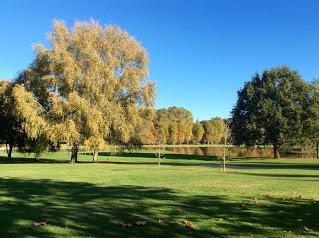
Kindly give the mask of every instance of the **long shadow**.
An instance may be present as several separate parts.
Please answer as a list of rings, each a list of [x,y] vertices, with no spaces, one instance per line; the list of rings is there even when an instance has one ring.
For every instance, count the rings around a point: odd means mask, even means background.
[[[23,164],[48,163],[54,164],[54,163],[58,164],[71,162],[69,161],[71,160],[60,160],[43,158],[36,160],[35,158],[25,157],[13,157],[10,159],[9,159],[5,156],[0,156],[0,164]]]
[[[170,151],[163,151],[165,159],[172,159],[191,160],[197,160],[210,161],[216,159],[218,158],[215,156],[211,156],[193,155],[183,154],[168,152]],[[118,155],[122,157],[142,158],[147,158],[152,159],[156,158],[155,153],[157,152],[141,152],[137,151],[139,152],[123,152]],[[100,151],[99,156],[109,156],[112,155],[108,152],[101,152]]]
[[[122,157],[128,159],[124,161],[118,161],[115,157],[111,157],[111,154],[108,152],[100,152],[99,155],[101,159],[104,156],[110,158],[106,161],[105,159],[99,161],[100,163],[121,164],[141,164],[146,165],[157,164],[157,160],[155,152],[122,152],[117,156]],[[161,159],[161,165],[184,166],[193,166],[198,164],[188,162],[191,161],[219,163],[218,157],[214,156],[209,156],[191,155],[174,153],[170,152],[166,153],[164,151],[164,158]],[[134,160],[137,158],[150,159],[146,161],[140,161]]]
[[[253,173],[241,172],[243,171],[239,172],[244,175],[254,176],[265,177],[276,178],[274,177],[283,178],[298,178],[305,179],[309,178],[311,182],[312,181],[319,181],[319,172],[318,175],[314,175],[300,174],[280,174],[276,173],[274,174],[269,174],[263,173],[261,174],[257,173]],[[318,180],[314,180],[313,178],[318,178]]]
[[[293,169],[312,170],[319,170],[319,162],[318,164],[314,163],[306,163],[308,164],[300,163],[290,163],[270,162],[265,162],[257,163],[256,161],[240,163],[242,162],[239,160],[232,160],[228,163],[231,167],[232,166],[240,168],[253,169]]]
[[[273,237],[277,233],[280,238],[288,229],[296,236],[304,235],[315,236],[319,234],[314,225],[316,219],[319,215],[319,206],[306,199],[300,199],[292,201],[284,201],[279,198],[259,198],[260,200],[264,199],[264,203],[252,203],[250,197],[242,197],[242,202],[235,201],[226,195],[222,196],[210,196],[181,194],[171,189],[165,188],[134,186],[119,186],[101,187],[93,184],[80,182],[62,182],[43,179],[34,180],[10,179],[0,178],[0,185],[0,237],[56,237],[63,236],[94,237],[186,237],[190,234],[195,237],[226,237],[259,235],[259,237]],[[47,220],[47,226],[33,227],[32,222]],[[183,220],[189,221],[195,225],[195,229],[191,230],[183,224]],[[131,222],[132,227],[123,228],[118,224],[122,222],[127,223]],[[312,233],[305,233],[303,226],[307,226],[315,231]],[[147,225],[143,226],[135,225],[136,221],[147,221]],[[168,223],[159,223],[158,219],[168,219]],[[298,204],[299,208],[293,208],[290,204]],[[295,221],[302,218],[303,222],[299,224]],[[311,216],[305,214],[311,210]]]
[[[208,161],[216,161],[218,160],[217,158],[219,157],[215,156],[209,156],[195,155],[179,154],[173,154],[169,153],[171,154],[165,154],[165,158],[173,160],[176,159],[187,160],[191,160]]]
[[[155,154],[149,153],[131,153],[133,154],[127,153],[121,154],[120,157],[128,158],[125,161],[121,160],[116,157],[110,156],[106,159],[102,156],[108,157],[108,153],[101,152],[103,153],[99,154],[99,164],[111,164],[134,165],[157,165],[157,160],[154,155]],[[39,160],[35,160],[34,158],[24,157],[16,157],[9,159],[6,157],[0,157],[0,165],[3,164],[43,164],[48,163],[53,164],[70,163],[70,159],[52,159],[42,158]],[[182,158],[178,160],[178,155],[173,159],[173,154],[172,157],[168,158],[161,159],[161,165],[180,166],[195,166],[200,164],[195,163],[191,163],[186,161],[184,163]],[[92,160],[85,159],[79,158],[78,161],[79,164],[91,164]],[[145,158],[150,160],[141,161],[135,160],[138,158]],[[209,160],[213,163],[215,161]],[[219,163],[217,160],[215,162]]]
[[[174,160],[191,160],[210,161],[217,160],[217,156],[209,156],[193,155],[183,154],[168,152],[166,153],[164,150],[164,157],[165,159]],[[156,158],[155,153],[156,152],[123,152],[118,155],[122,157],[141,158],[149,158],[151,159]],[[100,151],[99,156],[110,156],[110,153],[106,152],[101,152]]]
[[[264,161],[260,159],[263,162],[259,163],[255,161],[249,161],[250,159],[244,160],[245,163],[241,163],[243,160],[235,158],[230,160],[227,165],[229,168],[242,169],[289,169],[312,170],[319,170],[319,162],[317,163],[306,164],[302,163],[282,163],[278,162]],[[100,152],[99,155],[100,160],[99,163],[128,164],[142,164],[147,165],[158,164],[154,152],[122,152],[119,156],[128,159],[124,160],[119,160],[115,157],[111,156],[110,152]],[[211,166],[216,167],[219,163],[219,159],[215,156],[190,155],[184,154],[179,154],[170,152],[164,155],[164,159],[160,160],[162,165],[182,166],[192,166],[196,165],[196,161],[198,161],[198,165],[200,165],[202,161],[204,166],[207,162],[211,162]],[[37,161],[33,158],[27,157],[26,156],[14,157],[10,159],[4,156],[0,156],[0,164],[22,164],[45,163],[59,164],[62,163],[68,163],[71,161],[68,159],[51,159],[45,158],[45,154],[41,159]],[[78,161],[80,163],[92,163],[92,159],[83,159],[80,157]],[[88,153],[79,152],[79,156],[89,155]],[[148,160],[140,161],[136,160],[137,158],[150,159]]]

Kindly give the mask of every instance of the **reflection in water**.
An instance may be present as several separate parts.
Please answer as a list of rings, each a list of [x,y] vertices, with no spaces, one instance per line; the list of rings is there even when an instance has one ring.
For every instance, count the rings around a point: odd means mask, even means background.
[[[175,149],[177,150],[173,152],[176,152],[180,154],[188,154],[186,153],[185,152],[185,147],[176,147]]]
[[[193,155],[197,155],[202,156],[203,154],[202,148],[198,147],[194,148],[191,149],[194,149]],[[191,154],[191,153],[192,152],[188,153]]]
[[[250,157],[257,158],[273,158],[273,149],[271,148],[258,149],[256,148],[252,149],[248,149],[243,147],[230,147],[227,154],[225,155],[235,158],[241,157],[242,158]],[[222,147],[182,147],[178,146],[180,147],[166,147],[165,150],[181,154],[195,155],[202,156],[222,156],[223,152]],[[315,158],[316,156],[313,152],[292,154],[281,152],[281,156],[284,158],[288,157],[301,158]],[[153,150],[150,148],[145,147],[145,149]]]
[[[166,147],[166,150],[174,152],[181,154],[199,155],[210,156],[221,156],[223,155],[223,151],[221,147]],[[231,147],[228,152],[228,156],[235,157],[273,157],[273,150],[269,148],[265,149],[250,149],[238,147]]]

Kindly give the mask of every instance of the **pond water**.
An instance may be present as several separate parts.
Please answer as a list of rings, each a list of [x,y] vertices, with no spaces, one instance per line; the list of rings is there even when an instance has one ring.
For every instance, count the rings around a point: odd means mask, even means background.
[[[255,148],[253,149],[249,149],[241,147],[229,147],[227,155],[231,157],[244,157],[267,158],[273,158],[273,149],[271,148],[267,148],[259,149]],[[207,156],[222,156],[223,152],[221,147],[182,147],[178,146],[180,147],[166,147],[165,150],[178,153],[181,154],[198,155]],[[285,153],[281,152],[281,157],[285,158],[286,157],[311,158],[315,158],[315,154],[313,153],[296,154],[290,153]]]
[[[221,156],[223,155],[223,151],[221,147],[167,147],[166,150],[179,153],[182,154],[199,155],[208,156]],[[238,147],[230,147],[228,150],[227,155],[231,157],[273,157],[273,150],[268,148],[266,149],[250,149]]]

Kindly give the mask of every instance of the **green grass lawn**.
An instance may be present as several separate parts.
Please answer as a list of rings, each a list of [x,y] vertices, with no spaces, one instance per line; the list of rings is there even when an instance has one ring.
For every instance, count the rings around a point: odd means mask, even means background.
[[[79,154],[79,164],[69,164],[70,153],[43,154],[41,161],[37,162],[29,156],[15,154],[11,162],[6,159],[4,154],[0,155],[0,237],[190,237],[319,237],[319,159],[236,159],[229,162],[229,167],[226,173],[218,172],[219,163],[215,158],[200,156],[182,155],[167,152],[159,167],[153,152],[142,151],[138,153],[126,153],[118,157],[111,156],[107,153],[100,153],[98,164],[91,164],[92,155]],[[35,227],[31,223],[47,220],[47,225]],[[121,223],[131,223],[131,227],[121,227]],[[146,225],[136,225],[137,221],[146,221]]]

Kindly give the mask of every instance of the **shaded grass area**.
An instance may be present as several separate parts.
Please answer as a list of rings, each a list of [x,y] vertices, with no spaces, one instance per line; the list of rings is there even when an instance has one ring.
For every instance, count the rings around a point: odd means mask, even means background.
[[[304,170],[310,169],[319,170],[319,160],[317,159],[311,159],[289,158],[276,159],[262,158],[232,158],[230,162],[228,164],[231,166],[241,166],[247,168],[251,168],[255,169],[258,168],[263,169],[261,168],[272,169],[300,169]]]
[[[109,152],[99,152],[99,162],[102,163],[132,164],[157,164],[157,159],[155,155],[156,151],[147,151],[143,150],[138,152],[121,152],[118,156],[114,156]],[[72,154],[65,152],[57,152],[55,153],[46,153],[42,155],[40,160],[38,161],[35,160],[32,154],[26,154],[14,153],[12,159],[10,160],[7,159],[5,154],[0,154],[0,164],[25,163],[66,163],[71,162],[69,158]],[[216,156],[209,156],[191,155],[174,153],[174,152],[165,151],[164,159],[161,159],[161,164],[178,165],[192,165],[197,164],[201,165],[207,163],[213,163],[217,164],[219,161]],[[91,163],[93,156],[91,153],[79,152],[78,159],[78,163]]]
[[[116,158],[107,153],[100,153],[101,164],[91,164],[92,155],[80,154],[80,164],[69,164],[68,153],[45,154],[39,163],[33,159],[19,155],[11,161],[6,161],[6,158],[0,157],[0,237],[190,237],[319,237],[319,196],[318,192],[319,178],[319,171],[312,168],[319,165],[315,160],[295,160],[295,168],[285,168],[290,163],[263,159],[260,163],[278,164],[277,169],[244,169],[246,165],[259,162],[254,160],[232,161],[243,167],[230,168],[228,173],[220,173],[216,167],[200,166],[219,162],[211,162],[210,158],[192,157],[175,154],[166,154],[161,166],[157,166],[153,152],[142,151],[141,153],[126,153]],[[32,222],[47,220],[47,226],[33,227]],[[191,229],[182,224],[185,219],[196,227]],[[119,223],[132,223],[132,227],[122,228]],[[145,226],[135,225],[139,221],[148,221]],[[168,219],[167,223],[159,223],[158,219]]]

